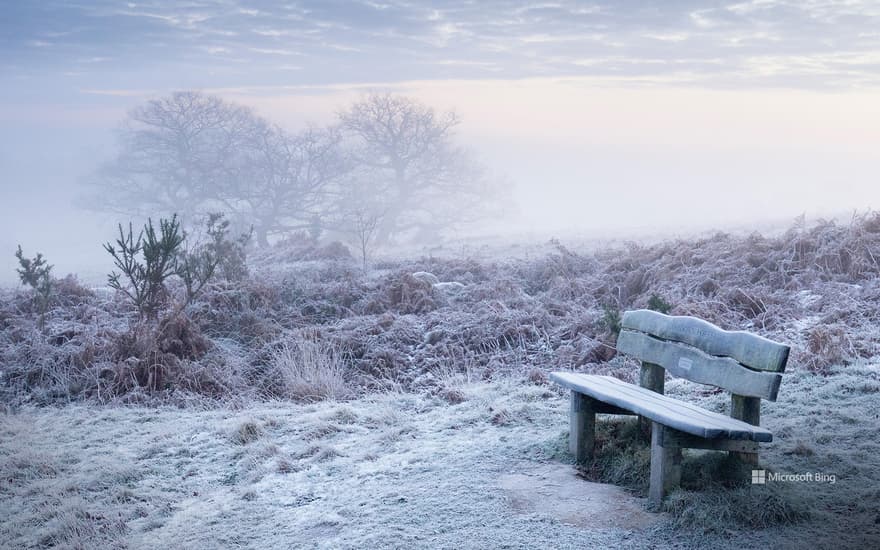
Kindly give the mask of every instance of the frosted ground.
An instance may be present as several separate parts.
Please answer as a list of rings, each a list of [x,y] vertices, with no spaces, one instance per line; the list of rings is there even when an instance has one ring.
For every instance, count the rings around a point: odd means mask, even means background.
[[[559,488],[541,483],[548,472],[575,471],[565,450],[565,396],[548,386],[515,379],[470,383],[462,378],[454,381],[464,400],[456,405],[434,396],[392,392],[346,402],[303,405],[276,402],[233,411],[75,405],[22,410],[2,417],[0,508],[3,512],[0,540],[5,548],[154,548],[159,547],[230,548],[625,548],[866,547],[880,543],[880,449],[876,428],[880,411],[880,367],[865,364],[819,378],[804,372],[787,376],[779,402],[765,406],[764,424],[776,433],[776,442],[765,445],[764,464],[780,472],[829,472],[837,475],[837,483],[804,486],[802,497],[814,512],[807,522],[755,531],[735,526],[715,533],[680,525],[664,513],[656,523],[639,518],[594,517],[595,524],[557,517]],[[522,478],[535,477],[533,500],[515,488]],[[698,399],[708,408],[723,409],[725,399],[715,393]],[[671,394],[694,396],[684,384],[672,383]],[[754,505],[761,506],[764,487],[754,487]],[[582,505],[589,521],[590,505],[586,499]],[[589,483],[572,475],[570,483]],[[624,496],[638,506],[643,499]]]
[[[620,244],[590,251],[553,241],[507,256],[439,249],[426,256],[377,260],[367,274],[341,246],[302,240],[282,243],[251,258],[251,275],[241,281],[218,280],[179,318],[155,331],[139,330],[131,307],[121,297],[67,278],[57,281],[43,329],[28,291],[0,290],[0,545],[10,548],[283,547],[369,548],[760,547],[870,548],[880,546],[880,215],[868,213],[847,223],[796,224],[778,236],[714,234],[700,239]],[[567,396],[546,381],[546,371],[563,369],[609,374],[632,382],[638,364],[615,353],[614,327],[619,311],[643,307],[668,308],[671,314],[699,316],[726,328],[747,329],[793,346],[778,402],[762,405],[762,423],[775,433],[775,441],[762,447],[762,464],[777,473],[833,473],[837,483],[726,487],[705,473],[713,455],[689,452],[683,490],[670,497],[664,515],[644,513],[646,446],[615,456],[609,437],[599,437],[604,465],[576,469],[566,449]],[[726,393],[669,380],[668,392],[720,412],[728,408]]]

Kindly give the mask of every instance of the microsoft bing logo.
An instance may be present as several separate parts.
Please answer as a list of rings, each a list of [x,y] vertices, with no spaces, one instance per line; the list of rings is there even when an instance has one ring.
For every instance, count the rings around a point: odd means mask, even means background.
[[[768,482],[814,482],[836,484],[836,475],[820,472],[811,472],[791,474],[790,473],[768,472],[763,469],[751,470],[751,483],[754,485],[764,485]]]

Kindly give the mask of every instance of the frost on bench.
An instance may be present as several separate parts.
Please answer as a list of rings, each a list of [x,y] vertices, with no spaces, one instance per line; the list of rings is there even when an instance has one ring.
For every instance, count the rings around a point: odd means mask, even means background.
[[[707,439],[728,439],[767,442],[772,441],[772,434],[767,430],[716,412],[709,411],[696,405],[678,400],[619,380],[610,376],[555,372],[551,374],[551,379],[582,396],[629,411],[682,432]]]
[[[626,311],[621,320],[621,328],[653,335],[659,339],[679,342],[695,347],[710,355],[728,357],[751,369],[781,373],[785,369],[790,347],[744,331],[727,331],[698,318],[685,316],[670,316],[649,310]]]
[[[661,340],[644,333],[627,330],[621,330],[617,343],[618,351],[639,359],[662,367],[672,375],[699,383],[720,387],[738,395],[768,399],[775,402],[781,380],[781,375],[751,370],[729,357],[717,357],[709,355],[696,348],[681,343]]]
[[[642,361],[639,387],[607,376],[557,372],[551,374],[551,379],[572,390],[570,420],[570,449],[579,462],[593,456],[595,413],[636,414],[651,433],[651,478],[648,503],[658,507],[664,495],[680,481],[681,448],[696,448],[728,451],[747,463],[758,464],[758,443],[772,441],[772,434],[760,426],[760,398],[776,401],[783,372],[789,355],[789,347],[748,332],[723,330],[703,320],[691,317],[674,317],[647,310],[625,312],[616,349]],[[731,391],[731,413],[730,417],[663,395],[665,371],[674,376]]]

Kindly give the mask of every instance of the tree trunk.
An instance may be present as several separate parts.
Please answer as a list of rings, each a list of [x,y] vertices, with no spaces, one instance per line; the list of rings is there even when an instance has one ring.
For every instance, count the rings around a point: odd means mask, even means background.
[[[380,222],[378,230],[376,234],[375,243],[378,246],[387,245],[395,231],[395,220],[396,216],[393,214],[389,215],[385,214]]]

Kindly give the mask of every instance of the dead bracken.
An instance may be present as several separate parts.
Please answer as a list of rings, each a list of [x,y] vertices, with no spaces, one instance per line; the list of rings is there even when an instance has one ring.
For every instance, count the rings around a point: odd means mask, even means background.
[[[6,403],[67,401],[182,402],[287,398],[307,401],[348,398],[388,386],[442,392],[443,376],[430,379],[440,369],[488,379],[506,370],[526,373],[531,383],[543,383],[542,373],[558,368],[627,375],[614,351],[616,317],[624,309],[660,307],[675,315],[696,315],[724,328],[748,330],[792,345],[791,367],[823,373],[828,367],[874,356],[880,351],[880,282],[878,212],[855,216],[849,223],[820,222],[808,227],[801,220],[778,236],[715,234],[704,238],[618,246],[579,253],[555,240],[529,259],[426,258],[421,260],[385,260],[368,275],[350,257],[286,262],[280,244],[254,256],[249,275],[238,281],[220,280],[207,285],[182,315],[160,322],[158,331],[137,330],[132,311],[118,295],[93,292],[71,277],[57,283],[41,322],[29,292],[3,290],[0,296],[0,387]],[[435,287],[445,281],[462,284],[454,294]],[[290,246],[304,247],[302,238]]]

